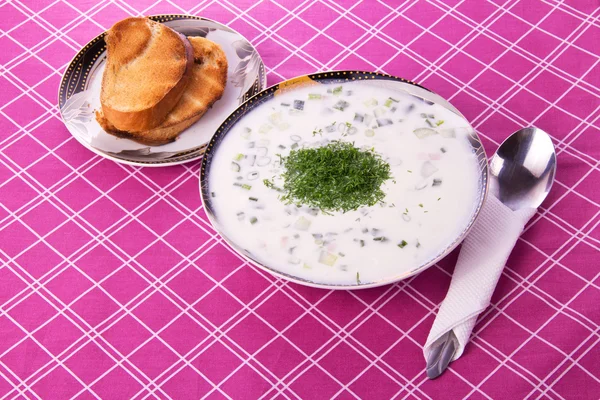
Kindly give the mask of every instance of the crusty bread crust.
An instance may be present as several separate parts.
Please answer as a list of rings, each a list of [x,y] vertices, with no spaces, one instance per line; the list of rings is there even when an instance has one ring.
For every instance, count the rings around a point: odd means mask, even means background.
[[[180,100],[161,125],[156,128],[141,132],[131,132],[117,129],[98,112],[97,117],[98,121],[105,131],[119,137],[127,138],[143,144],[155,146],[164,144],[174,141],[179,134],[200,119],[215,102],[220,99],[225,89],[228,66],[226,56],[219,45],[207,39],[199,37],[187,37],[194,51],[194,64],[189,84]]]
[[[196,116],[180,122],[180,123],[166,127],[158,127],[151,131],[142,132],[129,132],[117,130],[108,123],[101,115],[97,115],[98,121],[103,127],[106,132],[114,136],[135,141],[142,144],[150,146],[157,146],[167,144],[174,141],[180,133],[192,125],[200,119],[203,114],[201,114]],[[145,135],[151,132],[153,135]]]
[[[180,99],[188,84],[193,64],[193,51],[187,39],[164,25],[145,18],[128,18],[115,24],[107,33],[105,40],[107,44],[107,62],[102,81],[101,100],[103,115],[116,129],[130,132],[150,130],[161,124]]]

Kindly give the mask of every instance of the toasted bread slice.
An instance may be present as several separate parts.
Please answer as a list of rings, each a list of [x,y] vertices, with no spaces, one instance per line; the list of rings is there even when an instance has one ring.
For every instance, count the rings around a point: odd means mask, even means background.
[[[228,65],[225,54],[219,45],[207,39],[199,37],[187,37],[194,51],[194,63],[193,70],[189,85],[180,100],[175,107],[167,116],[164,122],[157,128],[141,132],[132,132],[120,130],[113,126],[101,115],[96,116],[105,131],[119,137],[128,138],[143,144],[152,145],[161,145],[174,141],[179,134],[201,118],[205,113],[216,101],[220,99],[225,89]]]
[[[107,33],[105,40],[107,44],[107,62],[102,81],[101,100],[103,115],[116,129],[133,132],[149,130],[161,124],[180,99],[188,84],[193,64],[193,51],[187,39],[166,26],[146,18],[128,18],[115,24]]]

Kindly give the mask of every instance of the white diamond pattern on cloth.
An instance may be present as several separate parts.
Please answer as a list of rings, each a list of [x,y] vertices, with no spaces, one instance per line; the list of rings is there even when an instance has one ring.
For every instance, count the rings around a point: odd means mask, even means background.
[[[526,208],[514,211],[503,204],[494,195],[489,194],[472,229],[463,243],[453,275],[448,293],[442,303],[424,347],[424,355],[427,360],[433,343],[448,331],[453,330],[458,340],[459,345],[452,360],[458,359],[463,353],[479,314],[485,310],[490,303],[491,298],[509,256],[526,223],[537,211],[533,208]]]

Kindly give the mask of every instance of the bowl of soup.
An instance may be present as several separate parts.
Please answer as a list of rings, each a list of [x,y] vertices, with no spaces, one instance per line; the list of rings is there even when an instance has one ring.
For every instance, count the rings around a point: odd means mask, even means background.
[[[487,193],[488,167],[484,149],[475,131],[461,113],[442,97],[410,81],[378,73],[350,71],[333,71],[294,78],[266,89],[243,104],[223,123],[209,142],[200,170],[200,191],[205,210],[212,224],[231,248],[255,266],[275,275],[304,285],[336,289],[368,288],[395,282],[423,271],[450,253],[466,236],[477,217]]]

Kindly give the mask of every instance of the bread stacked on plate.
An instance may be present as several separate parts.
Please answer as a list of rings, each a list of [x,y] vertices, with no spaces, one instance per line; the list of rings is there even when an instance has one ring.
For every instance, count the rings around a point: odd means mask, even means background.
[[[115,24],[106,34],[107,60],[102,82],[101,97],[101,110],[96,112],[96,118],[105,131],[116,136],[130,139],[148,145],[161,145],[174,141],[179,134],[201,118],[204,114],[224,93],[227,75],[227,58],[219,45],[202,37],[185,37],[164,25],[145,18],[129,18]]]

